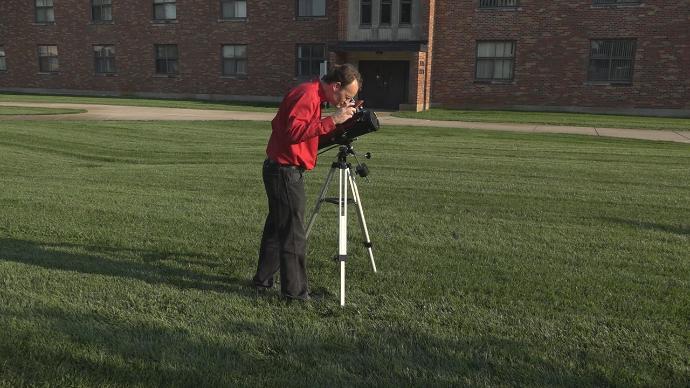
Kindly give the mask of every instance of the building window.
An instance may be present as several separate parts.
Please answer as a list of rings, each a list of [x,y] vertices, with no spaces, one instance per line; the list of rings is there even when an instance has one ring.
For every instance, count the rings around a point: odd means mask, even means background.
[[[154,20],[176,20],[176,0],[154,0]]]
[[[112,21],[112,0],[92,0],[92,18],[93,22],[105,22]]]
[[[247,74],[247,45],[222,45],[223,76],[242,76]]]
[[[171,75],[178,74],[178,50],[177,45],[165,44],[167,45],[155,45],[156,57],[156,74],[166,75]]]
[[[96,74],[111,74],[116,72],[115,65],[115,45],[93,45],[94,50],[95,70]]]
[[[623,39],[619,40],[591,40],[590,59],[588,73],[588,81],[598,81],[619,82],[628,83],[632,82],[633,67],[636,42],[634,39]]]
[[[53,73],[58,72],[59,67],[58,58],[58,46],[54,45],[42,45],[38,47],[39,63],[39,71],[43,73]]]
[[[371,0],[361,0],[360,7],[360,24],[363,25],[371,25],[372,13],[372,4]]]
[[[518,0],[480,0],[479,7],[482,8],[515,8],[519,6]]]
[[[320,64],[326,60],[326,47],[322,44],[305,44],[297,46],[297,76],[303,77],[320,76]]]
[[[638,4],[642,1],[638,0],[593,0],[593,5],[617,5],[634,4]]]
[[[298,16],[301,17],[321,17],[326,16],[326,0],[297,0]]]
[[[0,46],[0,72],[2,72],[7,71],[6,60],[6,56],[5,51],[3,46]]]
[[[477,41],[477,47],[476,70],[475,80],[486,81],[496,80],[503,81],[508,81],[513,79],[515,54],[515,42],[511,41]]]
[[[36,23],[52,23],[55,21],[54,16],[54,11],[53,0],[35,0],[36,14]]]
[[[390,25],[391,23],[392,5],[392,0],[381,0],[380,20],[380,24],[386,25]]]
[[[410,0],[401,0],[400,7],[400,24],[403,25],[407,24],[411,24],[412,8],[412,1]]]
[[[247,0],[221,0],[221,9],[222,19],[228,19],[247,18]]]

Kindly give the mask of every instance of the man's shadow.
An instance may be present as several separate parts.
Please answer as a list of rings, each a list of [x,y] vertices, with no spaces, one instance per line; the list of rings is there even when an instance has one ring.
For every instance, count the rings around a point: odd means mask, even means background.
[[[250,287],[250,282],[236,277],[205,273],[175,267],[170,263],[191,264],[197,267],[204,266],[214,269],[219,266],[217,259],[196,253],[162,252],[104,246],[94,246],[64,243],[56,244],[6,238],[0,238],[0,261],[9,261],[52,269],[135,279],[155,284],[167,284],[183,289],[195,289],[234,293],[244,296],[255,296],[254,292]],[[75,250],[88,253],[74,253]]]

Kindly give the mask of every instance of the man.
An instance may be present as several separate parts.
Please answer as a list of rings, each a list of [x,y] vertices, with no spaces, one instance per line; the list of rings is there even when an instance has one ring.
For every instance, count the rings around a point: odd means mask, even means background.
[[[310,299],[306,271],[306,238],[304,224],[305,196],[303,176],[304,171],[313,169],[316,163],[319,137],[333,131],[336,125],[344,122],[354,115],[353,99],[358,92],[361,84],[361,76],[354,66],[346,64],[334,68],[320,80],[316,79],[302,84],[289,91],[284,98],[272,123],[272,133],[267,146],[267,157],[263,165],[263,180],[268,199],[269,211],[265,222],[259,255],[258,269],[253,279],[254,286],[260,291],[272,287],[275,273],[280,270],[281,295],[287,298],[303,300]],[[321,105],[325,101],[338,108],[335,113],[325,118],[321,118]]]

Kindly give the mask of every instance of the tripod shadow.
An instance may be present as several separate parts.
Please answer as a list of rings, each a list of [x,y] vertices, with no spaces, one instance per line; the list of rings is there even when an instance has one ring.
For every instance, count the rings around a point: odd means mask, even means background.
[[[51,269],[134,279],[154,284],[166,284],[183,289],[194,289],[233,293],[245,296],[254,296],[253,292],[249,287],[249,281],[237,278],[205,273],[178,268],[174,264],[192,263],[199,265],[215,267],[219,266],[211,257],[190,253],[181,253],[161,252],[102,246],[92,246],[66,243],[54,244],[7,238],[0,238],[0,260],[9,261]],[[85,251],[89,253],[72,253],[73,250]]]

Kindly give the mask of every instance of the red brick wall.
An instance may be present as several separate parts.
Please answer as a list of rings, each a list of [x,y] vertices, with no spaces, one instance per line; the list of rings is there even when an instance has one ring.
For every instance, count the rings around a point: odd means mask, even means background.
[[[221,10],[217,0],[179,0],[177,7],[177,23],[164,25],[152,23],[152,0],[115,0],[113,7],[114,25],[93,25],[90,20],[90,2],[85,0],[55,0],[55,25],[40,26],[34,24],[34,9],[32,0],[0,0],[0,43],[6,50],[8,71],[0,76],[0,87],[117,91],[125,93],[141,92],[203,94],[280,96],[298,81],[295,76],[295,52],[297,43],[329,43],[338,40],[339,1],[328,1],[327,17],[309,20],[296,20],[295,1],[248,0],[248,21],[218,22]],[[221,78],[221,44],[248,44],[248,79],[233,79]],[[154,77],[155,69],[154,44],[177,43],[179,51],[179,76],[174,78]],[[116,44],[117,77],[94,75],[92,44]],[[37,48],[38,44],[58,44],[60,71],[55,75],[38,75]]]
[[[670,1],[644,0],[641,6],[610,8],[593,8],[591,0],[555,1],[522,0],[518,11],[498,10],[478,10],[479,0],[465,1],[437,1],[436,5],[432,102],[447,106],[466,107],[474,106],[493,107],[524,105],[579,106],[626,108],[690,108],[690,1],[682,0]],[[638,38],[632,86],[594,85],[587,82],[590,38]],[[474,82],[476,39],[516,40],[516,64],[514,82],[509,84],[488,84]]]

